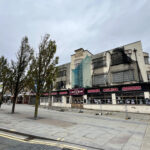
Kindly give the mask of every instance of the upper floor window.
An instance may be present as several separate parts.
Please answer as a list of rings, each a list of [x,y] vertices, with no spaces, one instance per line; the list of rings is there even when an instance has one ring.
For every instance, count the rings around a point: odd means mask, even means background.
[[[102,85],[106,84],[107,80],[107,75],[105,74],[101,74],[99,75],[94,75],[93,78],[93,85]]]
[[[60,81],[56,83],[56,88],[59,89],[63,89],[64,88],[65,90],[66,86],[66,81]]]
[[[145,64],[149,64],[149,57],[148,56],[144,56],[144,58]]]
[[[112,66],[122,64],[128,64],[132,63],[132,59],[125,53],[124,48],[117,48],[114,50],[113,51],[111,55],[111,64]]]
[[[66,70],[60,70],[62,71],[58,71],[58,73],[57,77],[61,77],[66,76]]]
[[[132,70],[125,70],[127,71],[116,72],[112,74],[112,77],[113,83],[117,83],[124,82],[134,81],[135,80],[134,77],[134,71]]]
[[[115,65],[122,64],[124,63],[123,54],[124,53],[118,52],[111,55],[111,65]]]
[[[147,72],[148,81],[150,81],[150,71]]]
[[[93,69],[101,68],[102,67],[106,66],[106,58],[105,57],[101,57],[101,58],[94,59],[92,60],[93,64]]]
[[[75,68],[78,67],[82,60],[83,59],[77,59],[74,61],[75,67]]]

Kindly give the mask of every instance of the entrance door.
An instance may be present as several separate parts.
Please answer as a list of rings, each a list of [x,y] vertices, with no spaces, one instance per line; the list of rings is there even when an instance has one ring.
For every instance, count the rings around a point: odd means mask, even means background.
[[[73,96],[72,101],[71,107],[74,108],[78,108],[82,109],[83,107],[83,97],[81,96]]]

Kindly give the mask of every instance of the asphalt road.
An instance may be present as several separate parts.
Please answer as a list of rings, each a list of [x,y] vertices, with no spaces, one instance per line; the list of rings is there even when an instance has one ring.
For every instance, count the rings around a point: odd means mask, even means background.
[[[0,150],[64,150],[68,150],[67,148],[63,148],[63,149],[62,148],[48,145],[39,144],[35,144],[27,143],[26,141],[26,143],[19,141],[11,139],[10,139],[3,137],[0,136]]]

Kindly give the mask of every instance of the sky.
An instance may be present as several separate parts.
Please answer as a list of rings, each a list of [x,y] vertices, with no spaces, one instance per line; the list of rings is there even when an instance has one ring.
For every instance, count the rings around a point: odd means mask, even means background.
[[[57,51],[56,56],[59,56],[59,64],[69,63],[71,59],[70,55],[74,54],[74,50],[81,48],[88,50],[93,54],[99,53],[117,47],[137,41],[141,40],[142,42],[143,50],[150,53],[150,0],[0,0],[0,55],[4,55],[6,57],[10,60],[12,59],[15,60],[16,54],[19,49],[21,41],[24,36],[28,36],[30,45],[38,53],[38,46],[42,38],[46,33],[50,34],[50,38],[56,41],[57,47]]]

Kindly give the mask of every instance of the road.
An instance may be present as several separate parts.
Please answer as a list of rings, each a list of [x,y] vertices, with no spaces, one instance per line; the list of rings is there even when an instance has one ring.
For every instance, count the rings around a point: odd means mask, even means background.
[[[11,134],[5,133],[0,132],[0,150],[72,150],[72,148],[69,148],[69,144],[68,147],[62,144],[57,143],[48,141],[39,140],[33,139],[29,139],[25,137],[21,136],[16,136],[15,134],[15,136]]]

